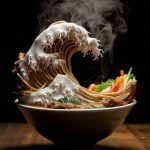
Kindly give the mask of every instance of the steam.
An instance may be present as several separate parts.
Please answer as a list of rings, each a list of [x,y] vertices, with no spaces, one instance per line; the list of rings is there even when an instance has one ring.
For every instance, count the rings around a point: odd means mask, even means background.
[[[113,47],[117,34],[121,33],[125,33],[127,29],[126,23],[122,17],[123,13],[123,4],[119,1],[121,0],[60,0],[43,0],[45,1],[41,1],[42,13],[38,16],[40,27],[41,27],[41,31],[48,27],[50,24],[56,21],[63,20],[70,22],[75,23],[82,26],[88,30],[91,34],[91,36],[101,40],[104,51],[104,54],[102,59],[98,62],[100,65],[101,70],[101,74],[98,75],[98,80],[102,80],[106,78],[109,70],[109,64],[113,62]]]

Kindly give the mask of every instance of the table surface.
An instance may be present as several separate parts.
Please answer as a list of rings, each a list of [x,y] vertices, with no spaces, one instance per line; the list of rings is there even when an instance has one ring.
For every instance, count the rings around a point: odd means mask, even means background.
[[[48,140],[43,137],[32,128],[29,124],[25,123],[0,123],[0,150],[55,150],[62,149],[55,146],[52,142]],[[98,150],[150,150],[150,124],[125,124],[121,126],[118,129],[108,137],[96,143],[95,149]],[[71,147],[70,150],[72,149]]]

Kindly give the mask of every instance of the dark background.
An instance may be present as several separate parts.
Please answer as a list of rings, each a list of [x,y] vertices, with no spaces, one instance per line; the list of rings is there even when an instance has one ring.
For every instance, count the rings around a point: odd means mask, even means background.
[[[17,97],[12,92],[14,88],[16,82],[14,77],[11,72],[13,67],[13,63],[17,58],[19,51],[27,52],[38,33],[38,23],[37,16],[40,14],[41,10],[38,0],[29,0],[31,1],[23,0],[14,0],[12,1],[5,1],[1,2],[0,7],[0,122],[16,122],[25,121],[23,117],[16,106],[15,107],[14,101]],[[132,65],[133,69],[133,72],[136,76],[138,82],[136,94],[135,98],[137,101],[137,105],[133,109],[125,122],[140,123],[150,123],[150,100],[149,96],[150,90],[150,70],[149,63],[150,57],[149,53],[150,47],[150,14],[150,0],[141,1],[133,0],[128,2],[128,10],[125,15],[125,19],[127,23],[128,29],[127,33],[124,35],[120,35],[118,36],[114,46],[114,62],[111,66],[111,70],[115,76],[117,75],[120,69],[124,69],[126,72]]]

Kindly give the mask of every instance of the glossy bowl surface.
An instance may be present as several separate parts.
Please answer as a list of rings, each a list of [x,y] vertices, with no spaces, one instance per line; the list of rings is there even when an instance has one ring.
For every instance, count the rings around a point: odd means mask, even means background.
[[[88,144],[92,144],[106,137],[111,134],[114,130],[124,122],[127,116],[132,108],[136,103],[136,100],[133,100],[133,102],[129,104],[122,106],[108,108],[88,109],[54,109],[35,107],[17,103],[17,101],[16,100],[16,104],[19,109],[20,110],[27,121],[29,123],[43,136],[55,143],[64,143],[69,144],[67,143],[79,144],[83,143]]]

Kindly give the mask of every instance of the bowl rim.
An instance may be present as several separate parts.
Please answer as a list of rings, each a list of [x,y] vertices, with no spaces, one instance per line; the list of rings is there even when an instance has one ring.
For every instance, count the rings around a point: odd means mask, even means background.
[[[23,104],[19,103],[19,101],[17,98],[15,101],[16,106],[17,105],[25,108],[37,110],[49,111],[53,111],[56,112],[54,111],[67,112],[78,112],[93,111],[102,111],[111,110],[115,110],[124,108],[133,107],[137,102],[134,98],[133,101],[130,103],[124,105],[111,107],[94,108],[88,109],[55,109],[42,107],[38,107],[25,104]]]

